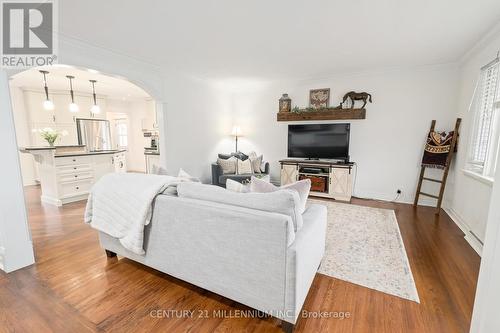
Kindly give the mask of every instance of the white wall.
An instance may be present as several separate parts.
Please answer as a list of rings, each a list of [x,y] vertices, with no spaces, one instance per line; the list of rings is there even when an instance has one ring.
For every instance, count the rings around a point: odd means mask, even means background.
[[[128,136],[127,171],[145,172],[145,168],[144,147],[150,144],[150,140],[144,137],[142,129],[142,120],[152,118],[155,111],[153,102],[144,100],[130,100],[126,101],[113,99],[107,99],[107,112],[114,114],[125,114],[128,120]],[[111,127],[115,126],[113,121],[112,121]],[[112,120],[115,118],[111,119],[108,115],[108,120]],[[114,130],[112,127],[112,131],[114,134]]]
[[[500,47],[500,26],[491,32],[470,51],[461,64],[459,93],[458,98],[458,115],[463,118],[463,123],[461,133],[461,148],[458,153],[457,160],[454,169],[456,170],[454,179],[450,188],[452,193],[450,206],[450,213],[461,225],[466,232],[466,237],[474,246],[480,252],[481,246],[469,232],[472,231],[483,243],[485,238],[486,224],[491,193],[491,185],[481,182],[466,175],[462,171],[466,163],[467,153],[467,147],[470,139],[471,125],[473,121],[473,114],[469,110],[469,106],[471,102],[476,84],[479,77],[480,68],[489,62],[494,59]]]
[[[358,164],[358,174],[354,192],[356,196],[389,200],[395,199],[397,188],[402,190],[401,201],[412,202],[416,185],[425,139],[432,119],[436,119],[438,128],[449,129],[453,127],[456,114],[456,96],[458,72],[456,66],[448,65],[399,70],[392,70],[354,75],[341,75],[336,77],[298,82],[286,82],[263,85],[261,90],[250,93],[237,93],[233,95],[234,121],[240,125],[245,135],[241,140],[241,151],[255,150],[259,153],[263,153],[265,160],[271,161],[271,173],[273,178],[279,178],[279,160],[287,156],[287,123],[277,122],[278,100],[282,93],[288,93],[292,99],[292,105],[301,107],[308,106],[308,96],[310,88],[331,88],[330,105],[338,105],[345,93],[352,90],[370,92],[373,97],[373,103],[367,105],[367,118],[363,120],[347,121],[351,123],[350,159]]]
[[[166,84],[165,92],[167,104],[164,123],[167,128],[159,134],[164,136],[161,141],[163,145],[162,154],[166,154],[166,167],[169,174],[176,175],[180,167],[194,176],[200,177],[203,182],[211,182],[211,162],[216,160],[218,152],[227,150],[233,144],[229,136],[232,126],[232,117],[229,97],[205,81],[179,77],[168,77]]]

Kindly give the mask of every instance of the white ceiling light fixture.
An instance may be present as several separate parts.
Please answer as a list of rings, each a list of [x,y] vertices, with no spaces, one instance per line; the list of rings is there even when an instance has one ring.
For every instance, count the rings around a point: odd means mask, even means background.
[[[93,101],[94,103],[92,107],[91,108],[91,113],[94,114],[99,114],[101,110],[100,109],[99,105],[97,105],[96,95],[95,90],[95,83],[98,81],[94,80],[88,80],[90,81],[92,85],[93,97]]]
[[[79,111],[79,107],[78,106],[74,101],[74,94],[73,90],[72,81],[75,77],[70,75],[65,76],[69,79],[70,83],[70,90],[71,102],[69,105],[69,111],[73,113],[75,113]]]
[[[55,107],[53,102],[49,99],[48,90],[48,88],[46,76],[50,72],[43,70],[38,71],[43,75],[43,79],[45,95],[46,98],[43,103],[43,108],[46,110],[51,111],[49,110],[54,110]]]

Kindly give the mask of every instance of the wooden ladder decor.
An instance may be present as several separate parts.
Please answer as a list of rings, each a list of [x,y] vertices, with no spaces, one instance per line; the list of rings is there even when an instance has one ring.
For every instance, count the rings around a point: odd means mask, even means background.
[[[440,213],[441,206],[451,162],[455,151],[459,134],[459,130],[462,118],[457,118],[453,135],[450,146],[450,148],[443,171],[443,175],[442,180],[425,177],[425,171],[427,167],[424,165],[421,166],[420,174],[415,196],[414,203],[415,208],[418,203],[420,195],[421,195],[435,199],[437,199],[436,214]],[[422,184],[424,180],[441,184],[439,194],[435,195],[427,193],[421,191]],[[436,120],[432,120],[430,132],[434,132],[436,123]]]

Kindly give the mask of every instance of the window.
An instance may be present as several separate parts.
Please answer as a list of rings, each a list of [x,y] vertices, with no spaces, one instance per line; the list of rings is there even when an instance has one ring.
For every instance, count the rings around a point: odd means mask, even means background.
[[[117,139],[117,144],[118,148],[123,148],[121,149],[127,148],[128,144],[128,137],[127,120],[125,119],[117,119],[115,122],[116,135]]]
[[[498,109],[500,106],[499,83],[499,71],[500,61],[497,59],[482,68],[479,81],[475,92],[471,109],[474,113],[474,119],[470,144],[467,169],[471,172],[483,177],[490,178],[494,176],[499,145],[498,114]]]

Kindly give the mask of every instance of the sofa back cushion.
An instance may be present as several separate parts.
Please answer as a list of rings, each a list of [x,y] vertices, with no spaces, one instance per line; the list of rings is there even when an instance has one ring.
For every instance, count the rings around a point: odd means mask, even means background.
[[[281,190],[269,193],[241,193],[233,192],[217,186],[194,183],[182,183],[177,186],[178,196],[194,199],[216,202],[226,204],[253,209],[270,212],[283,214],[291,217],[296,232],[301,228],[303,223],[300,208],[301,205],[299,196],[297,192],[292,190]]]

